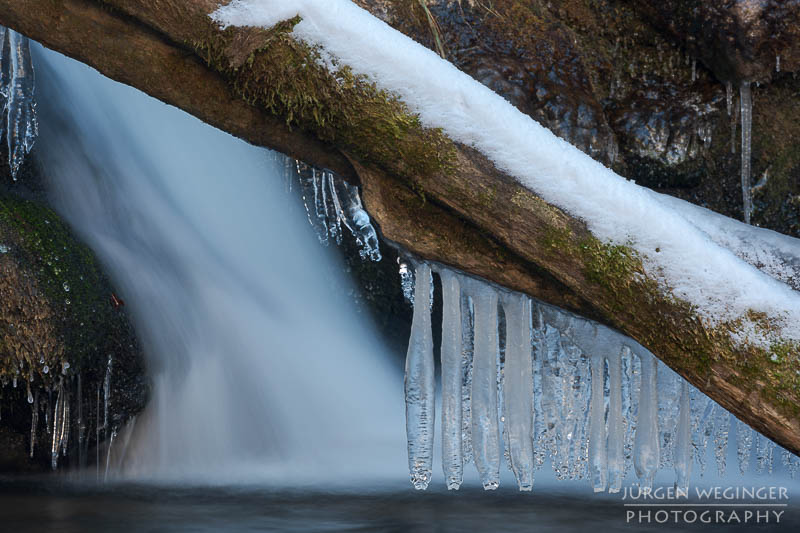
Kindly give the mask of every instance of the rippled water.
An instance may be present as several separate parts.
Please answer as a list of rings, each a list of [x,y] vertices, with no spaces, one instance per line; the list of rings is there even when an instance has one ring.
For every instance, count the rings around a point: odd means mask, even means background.
[[[302,531],[432,531],[440,532],[485,531],[557,531],[629,531],[798,531],[800,527],[800,504],[789,503],[779,524],[641,524],[626,522],[627,509],[620,497],[587,495],[585,486],[540,487],[532,494],[521,494],[508,489],[489,494],[475,488],[451,494],[441,490],[421,494],[399,486],[372,492],[340,493],[281,491],[253,487],[192,489],[145,485],[119,485],[108,487],[31,479],[0,480],[0,530],[5,531],[91,532],[162,532],[185,531],[199,532]]]

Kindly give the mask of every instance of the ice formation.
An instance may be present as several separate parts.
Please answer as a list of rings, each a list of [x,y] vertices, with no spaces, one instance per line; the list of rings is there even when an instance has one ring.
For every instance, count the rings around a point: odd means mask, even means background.
[[[431,271],[429,265],[421,264],[416,268],[415,303],[413,321],[405,368],[405,391],[409,468],[413,485],[418,489],[426,489],[430,481],[432,473],[435,403],[433,340],[431,322],[431,300],[430,296],[432,284]],[[452,462],[448,456],[446,463],[446,476],[454,475],[448,469]]]
[[[35,82],[28,38],[10,29],[0,26],[0,108],[2,108],[2,119],[0,119],[0,136],[5,133],[7,140],[9,159],[9,165],[13,179],[16,180],[19,171],[26,155],[32,148],[38,132],[38,124],[36,114],[36,103],[34,98]]]
[[[268,27],[298,15],[303,19],[294,27],[293,36],[314,45],[353,70],[374,80],[380,87],[398,95],[427,127],[440,127],[450,138],[478,149],[502,169],[546,201],[585,221],[593,234],[601,240],[632,246],[640,255],[650,276],[663,281],[674,295],[693,304],[709,325],[746,318],[750,309],[776,317],[775,336],[788,340],[800,340],[800,296],[791,288],[737,258],[676,211],[655,200],[650,192],[623,178],[560,139],[499,96],[446,61],[347,0],[300,0],[288,3],[277,0],[235,0],[212,13],[211,18],[223,25]],[[752,335],[748,341],[768,346],[775,338]]]
[[[558,479],[587,479],[594,491],[618,492],[629,472],[634,472],[641,487],[652,487],[660,470],[674,470],[675,487],[687,490],[693,470],[704,474],[708,445],[713,446],[713,458],[720,476],[725,472],[728,441],[736,433],[740,471],[772,472],[776,446],[739,421],[731,425],[731,415],[667,367],[640,344],[602,325],[439,265],[416,262],[415,306],[406,367],[406,403],[409,464],[412,482],[417,489],[426,489],[431,480],[434,448],[434,358],[431,313],[432,270],[440,276],[442,290],[441,394],[442,463],[447,489],[460,488],[465,464],[473,461],[485,490],[498,488],[503,453],[521,491],[532,491],[535,472],[549,461]],[[800,458],[782,450],[781,458],[792,476],[800,467]]]
[[[295,181],[299,184],[302,198],[310,225],[314,228],[321,243],[327,245],[332,239],[337,245],[342,243],[343,225],[356,240],[362,258],[380,262],[381,257],[378,236],[362,203],[357,187],[350,184],[330,170],[321,170],[297,160],[275,153],[275,157],[283,164],[287,188],[291,190]]]
[[[741,157],[741,182],[743,198],[743,210],[745,223],[750,224],[752,209],[751,172],[751,146],[752,124],[752,96],[750,82],[743,82],[740,87],[741,131],[742,138]]]

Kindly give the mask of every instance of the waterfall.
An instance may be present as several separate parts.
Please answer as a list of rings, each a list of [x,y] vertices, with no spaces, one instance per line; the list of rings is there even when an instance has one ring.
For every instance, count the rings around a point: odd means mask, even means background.
[[[114,438],[113,454],[99,461],[122,477],[222,483],[252,480],[284,485],[299,483],[347,484],[365,477],[399,479],[403,463],[401,374],[363,318],[358,318],[346,293],[351,289],[331,251],[319,246],[298,202],[283,190],[281,160],[133,89],[108,80],[90,68],[35,45],[41,123],[39,160],[54,206],[101,258],[125,302],[142,340],[153,385],[151,401],[132,428],[105,428]]]

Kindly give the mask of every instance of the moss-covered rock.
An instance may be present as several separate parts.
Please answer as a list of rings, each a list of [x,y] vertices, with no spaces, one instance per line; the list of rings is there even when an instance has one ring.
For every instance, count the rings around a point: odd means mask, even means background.
[[[111,428],[117,427],[143,407],[147,391],[142,355],[120,297],[115,295],[97,260],[89,249],[77,240],[57,214],[37,200],[22,198],[4,186],[0,188],[0,382],[2,386],[2,427],[25,436],[26,447],[30,446],[33,407],[39,411],[39,423],[34,433],[41,444],[35,451],[33,464],[50,464],[51,423],[58,394],[62,389],[71,406],[72,420],[68,447],[77,458],[78,431],[83,432],[84,453],[89,447],[88,435],[104,424],[104,393],[99,422],[96,396],[101,392],[111,358]],[[81,427],[76,423],[79,410],[82,417]],[[31,196],[30,191],[17,188],[25,196]]]

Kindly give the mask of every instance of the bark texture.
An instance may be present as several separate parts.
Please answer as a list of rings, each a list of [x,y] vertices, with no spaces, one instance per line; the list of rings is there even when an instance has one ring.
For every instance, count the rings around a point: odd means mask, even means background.
[[[441,262],[607,324],[637,340],[717,402],[762,433],[796,453],[800,452],[800,401],[798,349],[794,344],[767,349],[734,344],[731,335],[736,323],[710,329],[701,322],[689,304],[664,293],[655,280],[648,278],[637,255],[624,246],[607,245],[594,238],[583,223],[544,201],[495,168],[485,157],[446,138],[441,132],[424,128],[396,99],[356,77],[337,80],[314,61],[313,51],[291,39],[290,24],[274,29],[232,28],[221,32],[207,17],[219,4],[214,0],[0,0],[0,22],[94,67],[111,78],[127,83],[252,143],[279,150],[310,163],[333,170],[363,186],[365,205],[378,223],[383,236],[419,256]],[[779,365],[770,360],[779,351]]]

